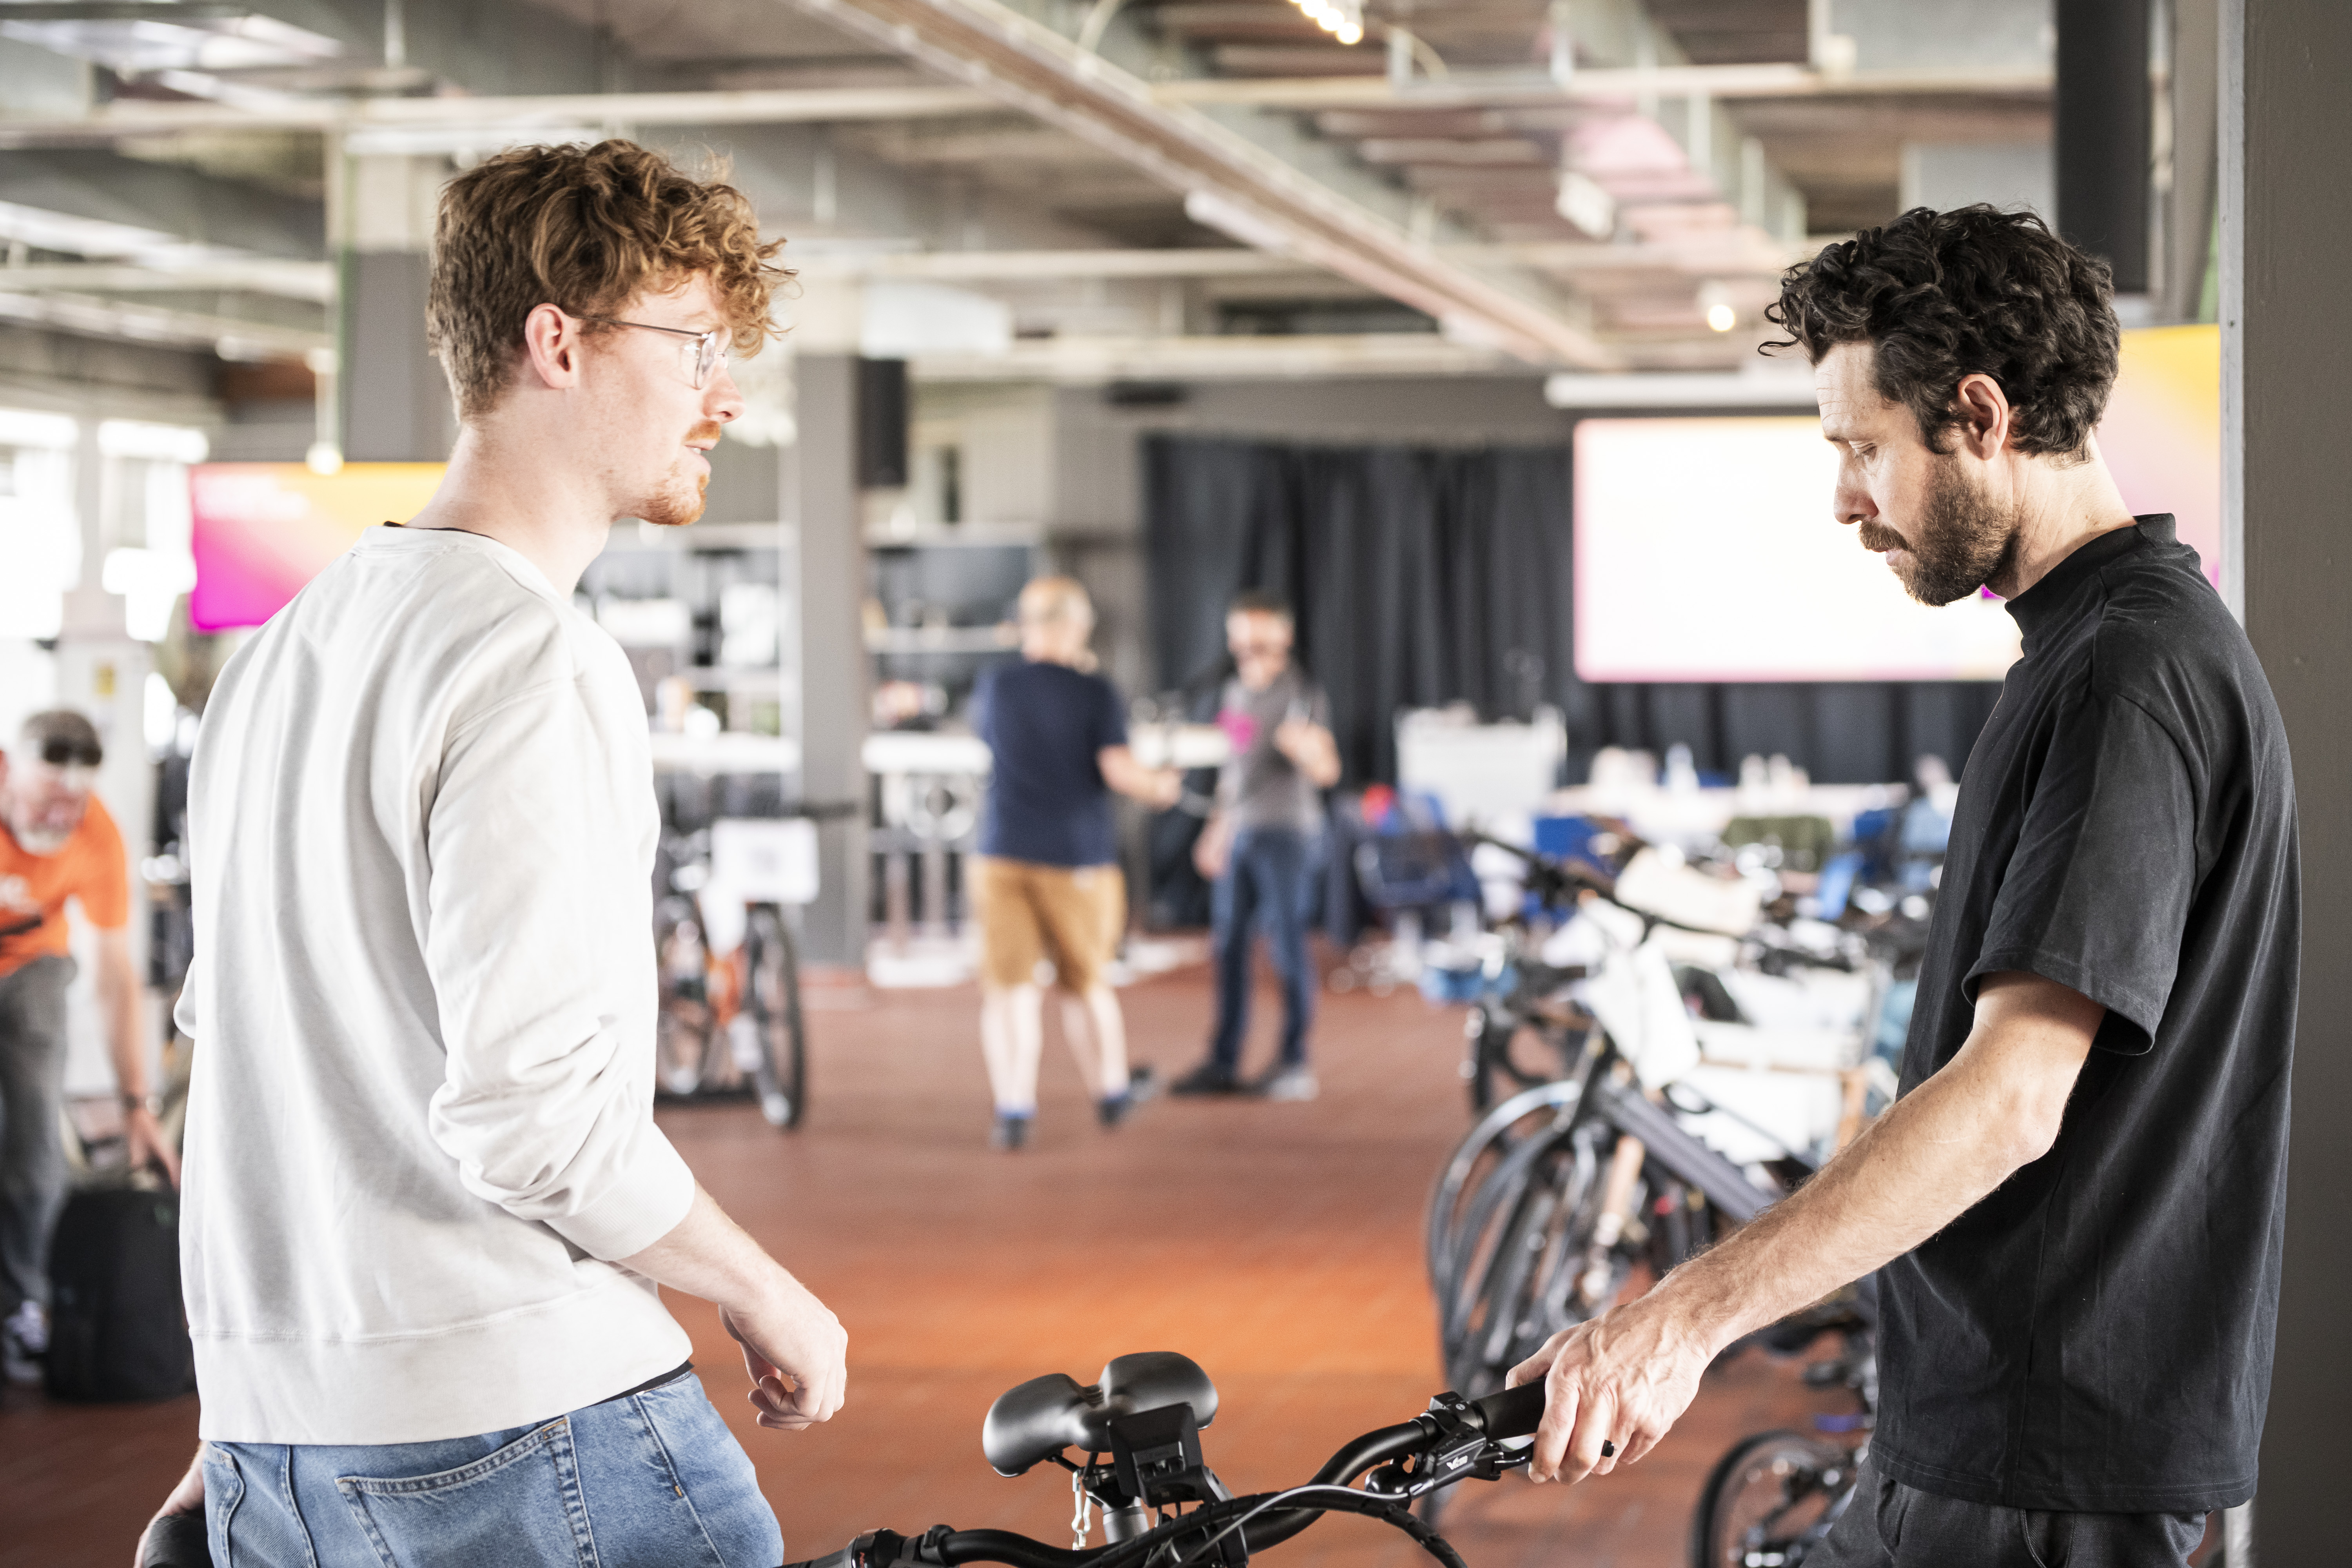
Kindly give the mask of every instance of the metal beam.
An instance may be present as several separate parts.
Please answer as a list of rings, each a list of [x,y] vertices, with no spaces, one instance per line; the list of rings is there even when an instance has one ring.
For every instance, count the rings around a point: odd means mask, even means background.
[[[1150,89],[1155,100],[1168,104],[1245,106],[1285,109],[1538,107],[1582,103],[1626,104],[1696,95],[1729,100],[1804,98],[1975,97],[2048,98],[2053,76],[2047,70],[1888,71],[1831,76],[1803,66],[1769,64],[1580,69],[1565,82],[1521,72],[1488,76],[1457,72],[1443,79],[1414,79],[1400,83],[1385,76],[1284,78],[1203,78],[1156,83]]]
[[[797,272],[807,278],[874,278],[976,282],[1018,282],[1076,278],[1144,279],[1319,273],[1325,269],[1297,258],[1244,248],[1181,247],[1163,249],[1089,249],[1050,251],[834,252],[789,261]],[[1465,265],[1513,265],[1558,273],[1668,271],[1693,277],[1778,276],[1799,255],[1770,247],[1727,244],[1712,237],[1692,246],[1534,242],[1433,247],[1440,259]]]
[[[331,333],[137,302],[75,294],[13,292],[0,280],[0,318],[99,338],[208,349],[232,359],[292,358],[333,346]]]
[[[990,92],[1006,105],[1063,128],[1181,192],[1214,203],[1279,248],[1450,323],[1458,335],[1479,338],[1532,363],[1617,369],[1622,359],[1553,303],[1541,302],[1542,286],[1483,275],[1410,239],[1403,228],[1193,107],[1157,101],[1150,84],[997,0],[794,0],[803,10]]]
[[[303,130],[352,133],[408,129],[477,127],[507,134],[537,127],[563,130],[606,125],[717,125],[892,120],[983,113],[1002,107],[991,95],[967,87],[925,86],[899,88],[805,89],[488,97],[384,98],[356,100],[297,100],[261,108],[210,102],[116,102],[85,117],[0,121],[0,148],[81,143],[175,133]]]
[[[210,263],[186,268],[154,268],[100,263],[42,264],[0,268],[0,290],[14,293],[139,293],[217,290],[247,292],[330,302],[333,295],[334,269],[331,263],[286,261],[258,257],[248,259]]]
[[[0,120],[0,148],[85,143],[178,133],[302,130],[345,132],[415,128],[478,128],[507,132],[541,127],[758,124],[937,118],[985,112],[1003,106],[1002,97],[974,87],[940,86],[345,100],[288,99],[267,108],[209,102],[115,101],[87,116]],[[1201,79],[1150,84],[1144,96],[1160,105],[1220,105],[1295,109],[1367,107],[1447,109],[1628,102],[1701,92],[1724,100],[1817,97],[1958,96],[2048,97],[2053,80],[2048,71],[1874,72],[1832,78],[1800,66],[1764,65],[1580,70],[1565,84],[1517,73],[1392,82],[1387,76],[1294,79]],[[812,0],[817,10],[843,0]]]
[[[1244,248],[1181,247],[1160,249],[1113,249],[827,253],[788,258],[797,275],[808,279],[875,279],[1005,284],[1081,279],[1139,280],[1325,275],[1325,268],[1298,258]],[[105,263],[50,263],[0,268],[0,291],[23,295],[94,295],[233,291],[328,302],[333,298],[333,265],[257,258],[183,267],[153,267]],[[1777,277],[1795,257],[1776,247],[1730,245],[1712,240],[1689,246],[1530,242],[1435,247],[1437,257],[1464,265],[1517,265],[1552,274],[1666,273],[1693,278]]]
[[[254,6],[240,0],[5,0],[0,6],[0,20],[14,22],[53,22],[151,21],[184,25],[193,21],[240,19],[256,14]]]
[[[1465,344],[1428,331],[1352,335],[1206,336],[1157,338],[1070,337],[1018,341],[1003,355],[920,355],[910,361],[910,374],[919,382],[1042,382],[1084,384],[1131,380],[1203,381],[1382,375],[1424,376],[1471,374],[1531,374],[1524,363],[1494,349]]]

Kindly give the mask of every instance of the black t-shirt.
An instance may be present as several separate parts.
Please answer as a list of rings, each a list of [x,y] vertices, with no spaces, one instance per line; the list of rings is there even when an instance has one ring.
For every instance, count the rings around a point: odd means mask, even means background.
[[[1118,858],[1112,802],[1097,762],[1102,749],[1129,743],[1124,706],[1108,680],[1060,664],[1025,661],[989,669],[977,683],[972,709],[973,731],[992,748],[993,761],[978,841],[981,854],[1040,864],[1076,868],[1108,864]]]
[[[1949,1061],[1969,1036],[1979,980],[1999,971],[2029,972],[2065,984],[2109,1009],[2050,1152],[1883,1273],[1882,1405],[1873,1459],[1891,1478],[1943,1496],[2035,1510],[2181,1513],[2233,1505],[2252,1496],[2269,1387],[2279,1270],[2300,917],[2294,809],[2287,743],[2268,685],[2243,634],[2163,514],[2089,542],[2011,605],[2024,647],[1966,767],[1901,1076],[1906,1092]]]

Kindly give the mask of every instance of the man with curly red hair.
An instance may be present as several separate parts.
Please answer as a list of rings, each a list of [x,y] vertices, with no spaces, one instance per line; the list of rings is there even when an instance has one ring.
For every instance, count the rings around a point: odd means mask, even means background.
[[[1547,1408],[1530,1473],[1574,1479],[1640,1459],[1682,1414],[1712,1359],[1745,1336],[1875,1269],[1880,1310],[1878,1423],[1852,1501],[1805,1560],[1809,1568],[2183,1564],[2210,1513],[2253,1495],[2278,1301],[2300,920],[2294,791],[2282,721],[2247,638],[2166,514],[2133,515],[2099,456],[2095,432],[2117,370],[2119,336],[2107,266],[2053,236],[2036,216],[1982,206],[1908,213],[1790,269],[1772,317],[1813,363],[1823,431],[1840,458],[1832,510],[1919,601],[1941,605],[1989,588],[2020,624],[2023,648],[1964,771],[1895,1105],[1805,1186],[1641,1297],[1557,1336],[1512,1376],[1546,1379]]]
[[[782,1542],[749,1460],[705,1395],[659,1285],[709,1299],[742,1350],[760,1425],[794,1429],[828,1419],[843,1403],[845,1335],[832,1312],[721,1213],[654,1123],[650,883],[658,826],[639,689],[618,646],[571,604],[576,582],[621,518],[684,526],[701,513],[710,449],[742,407],[728,357],[760,348],[781,272],[743,196],[626,142],[509,151],[453,179],[441,196],[427,323],[463,422],[442,488],[420,516],[372,531],[238,651],[212,693],[194,762],[187,818],[197,948],[177,1018],[197,1045],[185,1145],[183,1262],[206,1441],[166,1512],[205,1509],[215,1561],[245,1564],[779,1563]]]

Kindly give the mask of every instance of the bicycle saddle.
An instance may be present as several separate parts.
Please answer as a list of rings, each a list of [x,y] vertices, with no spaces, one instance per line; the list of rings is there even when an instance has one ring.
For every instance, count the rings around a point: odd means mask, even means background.
[[[1055,1373],[1026,1381],[996,1398],[983,1422],[982,1447],[989,1463],[1000,1475],[1015,1476],[1072,1446],[1094,1453],[1110,1451],[1109,1423],[1117,1417],[1180,1404],[1190,1405],[1196,1426],[1208,1426],[1216,1413],[1218,1395],[1211,1381],[1195,1362],[1177,1352],[1136,1352],[1112,1359],[1105,1367],[1096,1386],[1082,1386],[1067,1374]]]

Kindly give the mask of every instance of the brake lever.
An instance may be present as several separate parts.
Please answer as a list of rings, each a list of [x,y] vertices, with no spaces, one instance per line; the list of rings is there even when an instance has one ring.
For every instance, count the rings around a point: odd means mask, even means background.
[[[790,1568],[938,1568],[946,1562],[940,1542],[953,1531],[950,1526],[938,1524],[919,1536],[908,1536],[884,1529],[863,1533],[837,1552]]]
[[[1413,1457],[1414,1468],[1408,1472],[1399,1461],[1381,1466],[1366,1478],[1364,1489],[1381,1495],[1412,1499],[1468,1478],[1493,1481],[1508,1470],[1527,1465],[1532,1455],[1532,1438],[1489,1439],[1467,1399],[1451,1391],[1433,1398],[1428,1411],[1416,1421],[1431,1431],[1431,1445]]]

